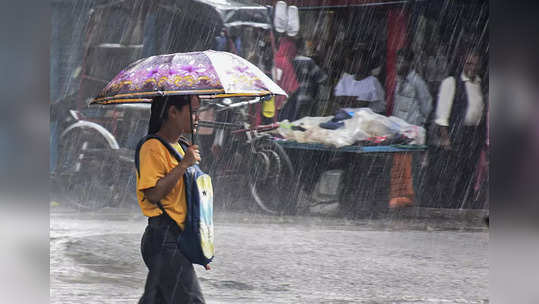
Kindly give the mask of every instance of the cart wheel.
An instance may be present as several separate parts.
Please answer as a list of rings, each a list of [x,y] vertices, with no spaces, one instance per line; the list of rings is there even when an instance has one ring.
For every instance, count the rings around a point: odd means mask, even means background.
[[[296,210],[296,201],[294,198],[294,168],[288,156],[282,147],[272,141],[264,140],[256,143],[256,148],[258,152],[254,155],[253,160],[250,165],[249,183],[249,187],[251,195],[259,207],[264,211],[271,214],[294,214]]]

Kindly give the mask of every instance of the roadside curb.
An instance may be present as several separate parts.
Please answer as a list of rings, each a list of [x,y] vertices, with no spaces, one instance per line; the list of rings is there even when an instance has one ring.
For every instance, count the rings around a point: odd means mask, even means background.
[[[489,212],[487,209],[459,209],[437,208],[413,207],[407,207],[405,208],[391,209],[387,212],[389,217],[403,219],[413,219],[446,220],[470,223],[470,224],[475,223],[481,224]]]

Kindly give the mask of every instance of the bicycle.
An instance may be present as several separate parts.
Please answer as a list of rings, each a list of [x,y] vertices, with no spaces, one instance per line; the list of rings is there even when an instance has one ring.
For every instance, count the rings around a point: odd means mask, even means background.
[[[226,184],[231,181],[248,186],[249,194],[260,209],[269,214],[294,214],[296,210],[296,202],[293,198],[295,189],[294,184],[294,167],[287,154],[282,147],[274,142],[268,132],[278,127],[276,124],[251,127],[250,120],[251,116],[248,111],[248,106],[262,101],[258,98],[253,100],[232,102],[228,99],[213,102],[201,108],[201,112],[212,108],[218,113],[228,111],[230,122],[200,121],[199,126],[217,129],[217,136],[224,136],[225,130],[230,130],[227,141],[223,140],[224,145],[220,155],[209,168],[209,172],[216,184]]]

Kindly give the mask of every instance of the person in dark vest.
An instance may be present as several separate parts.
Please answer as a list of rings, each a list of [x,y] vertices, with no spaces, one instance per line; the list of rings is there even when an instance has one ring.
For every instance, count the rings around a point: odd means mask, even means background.
[[[198,145],[190,145],[185,151],[179,143],[182,134],[192,133],[190,118],[195,127],[198,122],[197,112],[200,105],[198,97],[194,96],[171,96],[169,97],[155,97],[152,103],[148,134],[154,134],[165,140],[182,155],[183,159],[179,162],[158,139],[149,139],[142,144],[139,155],[140,173],[137,172],[137,198],[143,214],[148,217],[148,223],[141,241],[142,257],[149,271],[146,281],[144,293],[139,302],[143,304],[156,303],[176,304],[183,303],[205,303],[193,265],[180,251],[178,245],[178,239],[184,227],[187,211],[186,189],[183,176],[187,169],[201,160]],[[158,201],[163,206],[166,214],[158,207]],[[189,101],[193,111],[190,117]]]
[[[459,67],[453,75],[443,80],[440,87],[434,121],[436,132],[439,137],[439,151],[435,154],[430,172],[431,178],[437,186],[432,190],[438,197],[433,200],[443,207],[458,208],[469,207],[471,202],[475,169],[477,168],[481,151],[486,142],[486,107],[481,88],[481,80],[478,74],[480,59],[479,53],[470,50],[463,56]]]

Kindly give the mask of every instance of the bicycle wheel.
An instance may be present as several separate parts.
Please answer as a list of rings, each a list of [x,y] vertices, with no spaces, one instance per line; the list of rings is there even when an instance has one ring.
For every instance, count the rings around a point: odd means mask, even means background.
[[[255,144],[256,153],[252,154],[249,166],[248,183],[251,196],[262,210],[271,214],[294,214],[296,211],[295,187],[294,168],[287,154],[281,146],[270,140],[263,139]]]
[[[71,204],[78,209],[91,210],[96,210],[112,204],[118,200],[119,194],[117,187],[111,181],[116,180],[115,176],[118,172],[117,167],[111,159],[111,151],[105,148],[104,144],[99,142],[96,137],[89,134],[73,133],[67,135],[62,142],[58,162],[59,176],[61,185],[60,186],[64,198]]]

